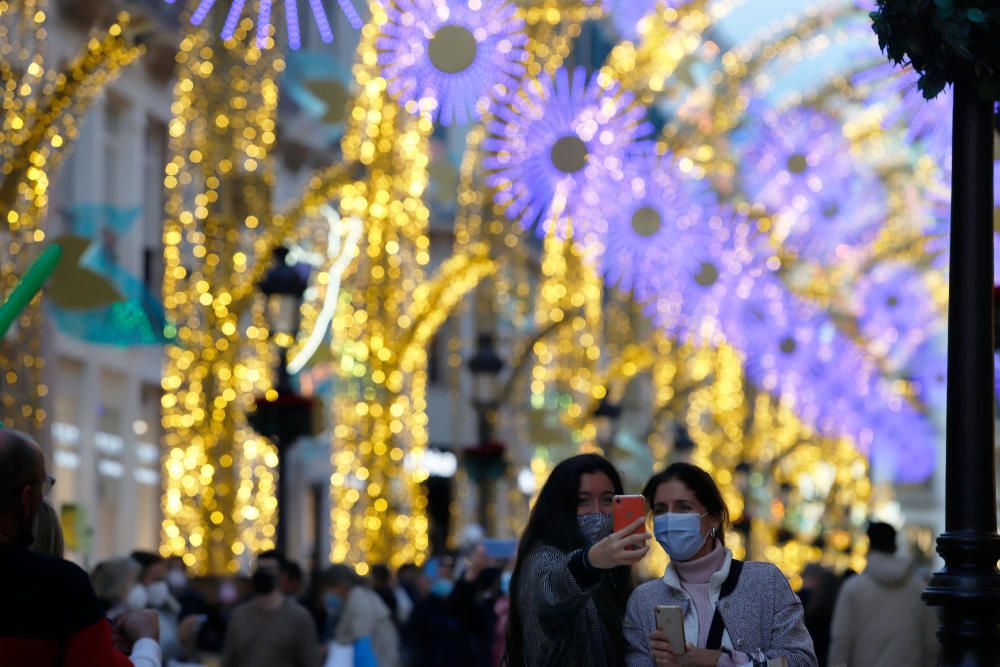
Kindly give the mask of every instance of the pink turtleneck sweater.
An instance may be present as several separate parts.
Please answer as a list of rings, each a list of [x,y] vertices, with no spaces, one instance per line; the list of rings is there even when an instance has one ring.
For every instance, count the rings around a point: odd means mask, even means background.
[[[698,620],[698,640],[696,646],[705,648],[714,612],[710,597],[710,579],[723,565],[725,561],[725,550],[717,540],[713,549],[706,555],[700,558],[683,562],[674,562],[674,566],[678,574],[682,587],[689,595],[695,608]]]
[[[710,582],[712,575],[719,571],[725,563],[726,551],[720,542],[716,541],[713,550],[701,558],[684,562],[673,562],[683,588],[689,595],[695,608],[698,620],[698,640],[696,646],[705,649],[714,613],[710,593]],[[751,663],[749,656],[741,652],[734,652],[733,656],[724,655],[720,657],[716,667],[732,667]]]

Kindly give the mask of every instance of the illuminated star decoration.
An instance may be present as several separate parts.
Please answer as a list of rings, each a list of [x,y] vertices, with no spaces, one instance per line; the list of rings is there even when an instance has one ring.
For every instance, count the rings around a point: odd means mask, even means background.
[[[600,249],[600,269],[608,283],[631,293],[639,303],[655,302],[649,307],[661,327],[673,333],[685,328],[694,329],[693,322],[709,308],[706,300],[720,292],[715,287],[725,267],[724,262],[731,254],[732,224],[709,187],[684,175],[677,166],[671,153],[658,157],[652,142],[640,142],[626,159],[623,175],[616,187],[619,196],[601,199],[601,215],[584,217],[574,232],[584,245]]]
[[[946,335],[942,334],[936,337],[927,339],[913,354],[907,364],[909,378],[912,382],[914,391],[917,397],[929,410],[937,412],[943,415],[946,406],[947,386],[947,344]]]
[[[545,75],[525,85],[510,105],[499,106],[487,127],[489,135],[484,142],[487,185],[497,189],[495,201],[505,208],[505,216],[528,229],[537,229],[539,220],[580,220],[595,213],[604,197],[614,197],[616,184],[622,180],[626,153],[634,141],[652,134],[652,126],[643,119],[644,111],[631,93],[622,91],[618,83],[602,89],[596,75],[588,81],[584,69],[578,68],[572,74],[561,68],[554,77]]]
[[[666,8],[674,9],[685,4],[689,0],[615,0],[611,12],[611,20],[619,35],[623,40],[635,42],[640,36],[639,25],[642,20],[656,11]]]
[[[856,293],[859,334],[867,341],[871,352],[878,357],[892,356],[896,362],[901,362],[912,353],[937,325],[943,325],[943,318],[936,310],[932,295],[921,274],[918,270],[903,264],[885,264],[878,267],[861,282]]]
[[[524,21],[510,0],[397,0],[388,7],[388,18],[376,43],[379,63],[388,82],[388,90],[412,113],[431,112],[442,125],[462,124],[481,118],[492,100],[501,102],[513,93],[525,71],[528,55]]]
[[[740,161],[742,182],[750,199],[767,207],[776,217],[776,232],[778,240],[801,257],[826,264],[846,258],[853,247],[868,243],[875,238],[886,216],[884,187],[872,168],[851,158],[849,145],[841,132],[840,124],[829,115],[807,108],[795,108],[780,112],[770,108],[750,115],[751,121],[737,132],[742,153]]]
[[[256,45],[260,48],[268,48],[272,43],[270,36],[272,24],[272,11],[274,0],[259,0],[256,24]],[[289,47],[294,50],[301,48],[301,34],[298,10],[298,0],[284,0],[286,32]],[[309,0],[310,9],[316,23],[321,40],[325,43],[333,43],[334,35],[327,12],[322,0]],[[232,38],[246,7],[246,0],[232,0],[220,35],[227,40]],[[351,0],[336,0],[352,28],[359,31],[364,23]],[[216,0],[201,0],[191,16],[191,23],[199,27],[211,12]],[[172,4],[177,0],[165,0],[168,4]]]

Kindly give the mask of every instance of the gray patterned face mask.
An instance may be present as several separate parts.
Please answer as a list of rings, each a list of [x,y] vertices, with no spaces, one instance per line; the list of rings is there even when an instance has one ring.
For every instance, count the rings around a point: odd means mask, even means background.
[[[610,534],[612,527],[612,518],[611,514],[597,513],[590,513],[581,515],[577,515],[578,524],[583,535],[589,544],[594,544]]]

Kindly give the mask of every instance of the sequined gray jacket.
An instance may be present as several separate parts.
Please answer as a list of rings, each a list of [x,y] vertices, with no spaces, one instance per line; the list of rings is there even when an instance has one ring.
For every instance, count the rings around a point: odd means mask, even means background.
[[[588,567],[582,556],[582,550],[566,553],[548,545],[538,545],[524,560],[517,584],[518,607],[521,619],[523,647],[526,667],[605,667],[623,663],[623,656],[612,656],[611,640],[602,622],[593,597],[601,583],[601,572]]]
[[[812,640],[804,625],[803,607],[782,573],[772,563],[744,562],[737,585],[729,595],[720,599],[718,585],[713,586],[711,597],[722,618],[725,628],[723,647],[753,655],[759,650],[768,658],[786,657],[788,667],[816,667],[817,663]],[[629,598],[624,625],[626,645],[626,660],[628,667],[652,667],[654,663],[650,655],[648,636],[655,628],[655,606],[660,605],[677,605],[684,609],[686,619],[694,613],[688,594],[683,589],[672,565],[662,578],[647,582],[637,587]],[[725,571],[712,576],[716,585],[726,578],[732,558],[727,552]]]

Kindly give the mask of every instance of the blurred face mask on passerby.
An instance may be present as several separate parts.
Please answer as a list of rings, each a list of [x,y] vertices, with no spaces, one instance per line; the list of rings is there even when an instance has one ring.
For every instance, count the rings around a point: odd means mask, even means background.
[[[231,605],[236,603],[239,599],[239,592],[235,583],[231,580],[226,580],[220,584],[218,594],[219,602],[224,605]]]
[[[154,608],[159,608],[167,605],[170,599],[170,593],[168,585],[166,581],[161,581],[152,582],[146,589],[148,597],[148,605]]]
[[[439,578],[432,583],[429,590],[430,594],[438,597],[447,598],[451,593],[454,587],[454,584],[451,580]]]
[[[166,579],[167,583],[172,591],[176,594],[187,589],[187,578],[183,570],[179,569],[172,569],[167,572]]]
[[[339,595],[331,591],[326,591],[323,596],[323,600],[324,608],[328,616],[335,618],[339,617],[343,607],[343,600]]]
[[[149,596],[145,586],[139,583],[135,583],[126,596],[124,603],[127,610],[136,610],[146,608],[149,603]]]

